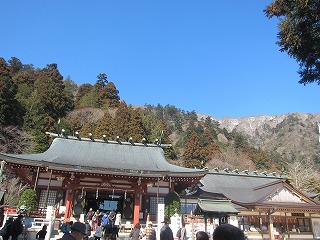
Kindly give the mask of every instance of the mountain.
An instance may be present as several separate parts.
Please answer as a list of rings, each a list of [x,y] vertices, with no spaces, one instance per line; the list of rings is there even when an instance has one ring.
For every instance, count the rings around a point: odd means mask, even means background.
[[[320,153],[319,134],[320,114],[296,113],[288,113],[290,114],[274,115],[266,115],[237,118],[226,117],[219,119],[209,116],[214,120],[220,122],[220,128],[224,128],[229,132],[236,131],[242,133],[247,139],[250,144],[256,148],[260,148],[268,152],[276,152],[287,159],[290,163],[297,159],[305,159],[314,161],[320,167]],[[205,119],[209,115],[198,114],[198,119]]]

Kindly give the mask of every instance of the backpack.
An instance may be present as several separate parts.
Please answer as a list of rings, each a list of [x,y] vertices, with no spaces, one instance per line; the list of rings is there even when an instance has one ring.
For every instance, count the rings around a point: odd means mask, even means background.
[[[67,226],[64,222],[64,224],[62,224],[60,230],[62,231],[60,232],[66,233],[67,231]]]
[[[180,227],[176,234],[176,237],[180,238],[181,236],[181,229]]]
[[[108,218],[108,220],[104,227],[107,231],[111,231],[111,230],[113,227],[113,221],[112,220]]]

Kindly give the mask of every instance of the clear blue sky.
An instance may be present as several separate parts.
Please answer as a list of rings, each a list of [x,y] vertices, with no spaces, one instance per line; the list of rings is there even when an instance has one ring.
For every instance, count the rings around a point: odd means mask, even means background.
[[[2,1],[0,11],[1,32],[0,43],[0,56],[7,60],[15,56],[25,64],[32,64],[36,67],[42,68],[51,63],[57,63],[59,70],[64,77],[70,76],[77,84],[88,83],[95,84],[98,73],[107,73],[109,81],[114,82],[121,98],[131,105],[160,104],[164,106],[169,104],[186,111],[194,110],[199,113],[207,114],[219,118],[226,116],[239,117],[267,114],[275,115],[293,112],[318,113],[320,86],[313,84],[305,86],[298,84],[298,64],[285,53],[281,53],[276,43],[277,37],[277,19],[268,20],[264,15],[263,10],[272,0],[236,0],[232,1],[200,0],[104,0],[86,1],[82,0],[32,1]]]

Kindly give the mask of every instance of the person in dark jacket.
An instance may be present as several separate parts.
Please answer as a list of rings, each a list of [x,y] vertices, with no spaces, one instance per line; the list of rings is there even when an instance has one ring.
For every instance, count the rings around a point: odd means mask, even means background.
[[[163,226],[160,230],[160,240],[174,240],[173,233],[171,229],[168,224],[168,222],[169,221],[165,220],[161,223],[163,223]]]
[[[19,235],[23,233],[23,222],[22,224],[23,219],[23,215],[18,215],[18,216],[12,223],[10,229],[10,235],[12,240],[17,240]]]
[[[36,239],[40,240],[44,240],[47,232],[47,227],[45,224],[39,232],[37,232],[36,237]]]
[[[230,224],[221,224],[223,225],[219,225],[215,230],[213,234],[213,239],[216,240],[243,240],[245,239],[244,234],[240,229]]]
[[[10,231],[11,225],[13,221],[13,219],[11,216],[6,222],[4,226],[1,230],[5,230],[4,231],[1,235],[3,239],[4,240],[8,240],[10,236]]]
[[[198,231],[196,234],[196,240],[209,240],[209,236],[206,232],[202,231]]]
[[[71,233],[69,234],[64,234],[62,238],[59,240],[83,240],[83,238],[86,234],[86,225],[84,223],[78,222],[74,222],[71,228]]]

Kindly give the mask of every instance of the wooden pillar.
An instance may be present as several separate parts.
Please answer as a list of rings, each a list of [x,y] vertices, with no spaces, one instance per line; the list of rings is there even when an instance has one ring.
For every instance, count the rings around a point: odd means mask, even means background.
[[[134,220],[134,225],[138,223],[139,223],[140,211],[140,199],[141,195],[140,192],[136,191],[134,197],[134,215],[133,222]]]
[[[69,189],[68,191],[67,189],[65,201],[66,205],[66,211],[65,209],[64,219],[70,218],[72,214],[73,205],[74,191],[71,189]]]
[[[288,239],[290,239],[290,234],[288,220],[286,212],[285,211],[285,215],[286,227],[286,231],[288,235]]]
[[[270,210],[268,210],[269,230],[269,234],[270,238],[268,239],[273,240],[274,240],[274,235],[273,226],[273,222],[272,215],[270,214],[274,213]]]

